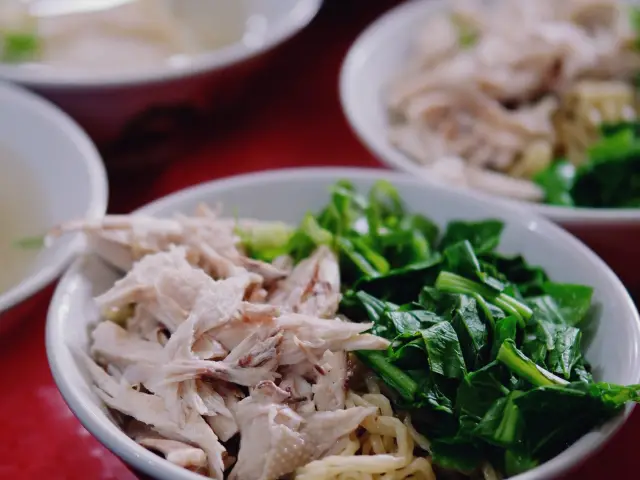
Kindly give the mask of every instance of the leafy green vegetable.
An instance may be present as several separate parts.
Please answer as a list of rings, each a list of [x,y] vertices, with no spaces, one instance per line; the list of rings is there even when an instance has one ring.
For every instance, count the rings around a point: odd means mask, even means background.
[[[488,334],[487,328],[481,319],[475,298],[464,295],[458,295],[456,298],[456,304],[451,323],[460,341],[461,346],[466,365],[475,370],[485,363],[483,358],[486,354],[486,350]]]
[[[505,385],[507,380],[504,367],[497,362],[492,362],[479,369],[466,375],[457,390],[456,403],[456,409],[460,414],[475,419],[477,423],[484,417],[495,402],[509,394],[510,390]]]
[[[444,254],[448,268],[453,272],[471,278],[475,278],[490,287],[498,291],[504,290],[505,286],[503,282],[491,275],[485,271],[487,265],[483,267],[476,256],[471,243],[467,240],[462,241],[451,245],[444,249]],[[497,274],[493,270],[491,273]]]
[[[415,427],[429,438],[433,460],[438,466],[472,474],[488,461],[503,474],[514,475],[529,470],[562,451],[579,437],[617,414],[627,401],[638,401],[640,386],[625,387],[594,382],[582,351],[583,326],[591,308],[593,289],[587,286],[552,282],[542,268],[528,264],[521,255],[509,256],[496,252],[504,226],[498,220],[449,222],[440,239],[438,226],[429,219],[407,211],[395,189],[387,181],[374,184],[367,196],[359,194],[348,182],[340,182],[331,188],[331,201],[321,212],[307,214],[294,232],[282,232],[260,242],[260,235],[244,240],[251,252],[263,259],[285,251],[298,262],[320,245],[328,245],[338,254],[344,291],[339,312],[355,322],[371,321],[371,332],[390,341],[387,351],[358,351],[355,355],[385,383],[396,410],[409,411]],[[631,124],[607,129],[610,139],[592,150],[592,162],[607,164],[613,146],[634,146],[639,125]],[[545,184],[557,189],[554,195],[574,197],[582,169],[577,170],[575,184],[549,175]]]
[[[435,373],[451,378],[463,378],[466,373],[466,369],[460,345],[455,331],[452,325],[448,322],[441,322],[429,328],[421,331],[424,341],[428,359],[430,370]]]
[[[534,181],[543,188],[545,195],[545,202],[554,205],[570,207],[574,207],[574,201],[571,192],[575,182],[576,172],[574,165],[564,159],[551,164],[548,168],[540,172],[534,177]]]
[[[495,334],[493,341],[491,358],[495,358],[502,344],[507,340],[516,341],[518,329],[518,318],[512,315],[501,319],[496,322]]]
[[[469,439],[462,437],[452,437],[431,442],[432,456],[435,463],[444,468],[456,470],[466,473],[471,472],[477,468],[481,464],[484,459],[484,455],[481,449],[472,443]]]
[[[411,377],[388,361],[386,357],[383,353],[372,351],[359,351],[358,356],[361,360],[379,375],[385,382],[402,396],[405,400],[410,401],[414,400],[418,389],[418,385]]]
[[[638,400],[638,386],[626,387],[613,386],[608,384],[594,384],[574,383],[563,387],[551,386],[533,389],[518,397],[515,402],[521,414],[524,427],[521,439],[525,451],[543,461],[552,457],[592,429],[594,425],[598,425],[620,411],[626,402]]]
[[[554,347],[549,354],[547,364],[550,370],[556,374],[563,375],[565,379],[569,379],[573,369],[581,357],[581,333],[579,329],[569,326],[561,326],[556,327]]]
[[[505,453],[505,458],[504,462],[505,466],[505,472],[507,476],[514,476],[534,468],[539,465],[539,461],[536,460],[525,454],[518,452],[514,452],[508,449]]]
[[[575,326],[582,322],[590,310],[593,292],[592,288],[584,285],[562,284],[559,283],[545,282],[542,286],[543,291],[554,301],[564,323]]]
[[[524,393],[516,390],[509,393],[506,397],[500,398],[493,403],[474,431],[476,435],[490,443],[507,449],[512,447],[516,444],[521,432],[521,418],[520,413],[515,400]]]
[[[601,139],[588,149],[585,163],[577,168],[565,160],[557,160],[533,179],[544,189],[546,203],[563,206],[598,207],[636,207],[640,205],[640,141],[637,122],[621,122],[613,125],[602,125],[601,130]]]
[[[486,221],[474,222],[453,221],[448,224],[440,245],[441,250],[451,245],[465,240],[470,242],[476,254],[486,253],[492,251],[498,246],[501,233],[504,227],[503,223],[497,220],[484,220]]]
[[[544,292],[543,285],[549,280],[545,272],[539,267],[528,265],[522,256],[519,255],[510,257],[493,252],[479,256],[480,262],[486,270],[489,265],[499,274],[503,276],[505,281],[509,282],[512,290],[515,290],[519,297],[525,297],[539,295]]]
[[[532,311],[527,305],[504,293],[497,292],[486,286],[482,285],[450,272],[442,271],[436,280],[435,286],[440,291],[452,293],[481,296],[510,314],[517,317],[522,326],[532,315]]]
[[[441,260],[439,256],[434,256],[429,260],[415,263],[397,269],[391,270],[384,275],[361,277],[354,285],[354,290],[358,290],[366,292],[384,299],[393,298],[395,302],[406,303],[411,301],[417,297],[425,284],[430,284],[434,282],[440,270],[441,265]]]
[[[395,328],[396,334],[399,335],[405,334],[428,328],[442,321],[442,318],[434,313],[423,310],[411,310],[409,311],[388,311],[384,313],[386,317]]]
[[[511,340],[506,340],[501,346],[496,359],[503,364],[515,374],[526,380],[530,383],[536,386],[544,386],[557,384],[562,385],[566,384],[567,382],[557,377],[536,364],[519,350],[516,348],[515,343]]]

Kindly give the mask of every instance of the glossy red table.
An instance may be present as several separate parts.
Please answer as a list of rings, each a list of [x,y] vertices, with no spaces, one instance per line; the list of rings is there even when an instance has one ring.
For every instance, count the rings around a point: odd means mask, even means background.
[[[274,53],[254,88],[247,92],[228,121],[211,125],[202,141],[187,151],[162,171],[144,174],[139,180],[129,175],[115,175],[112,179],[110,212],[127,212],[151,200],[196,183],[244,172],[282,167],[330,165],[381,167],[352,135],[341,113],[337,95],[337,75],[341,61],[348,46],[362,28],[378,14],[396,2],[390,1],[336,0],[328,3],[311,27]],[[52,291],[51,286],[11,313],[19,325],[0,336],[0,480],[135,480],[134,474],[86,432],[66,406],[53,383],[47,363],[44,345],[45,316]],[[637,478],[640,465],[633,436],[640,433],[640,414],[635,414],[610,444],[566,479],[584,480]]]

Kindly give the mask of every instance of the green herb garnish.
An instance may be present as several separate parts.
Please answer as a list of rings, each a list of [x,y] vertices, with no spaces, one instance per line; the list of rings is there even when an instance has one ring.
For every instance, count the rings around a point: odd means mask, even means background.
[[[29,32],[19,32],[8,32],[0,33],[0,61],[8,63],[18,63],[32,60],[37,57],[41,47],[40,40],[37,35]]]
[[[45,247],[45,236],[34,236],[32,237],[25,237],[17,240],[13,242],[14,248],[23,249],[40,249]]]

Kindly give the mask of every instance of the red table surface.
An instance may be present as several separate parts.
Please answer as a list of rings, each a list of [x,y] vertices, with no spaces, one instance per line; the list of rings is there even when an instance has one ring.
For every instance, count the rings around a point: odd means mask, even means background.
[[[297,166],[343,165],[373,167],[382,167],[358,142],[350,130],[341,112],[337,92],[337,74],[346,50],[358,33],[377,15],[397,2],[341,0],[329,2],[309,28],[275,52],[262,72],[258,85],[246,93],[224,129],[212,128],[204,140],[162,171],[145,175],[142,182],[123,177],[112,178],[110,212],[127,212],[159,197],[200,182],[250,171]],[[124,464],[102,446],[80,425],[63,401],[52,379],[47,363],[44,344],[45,317],[53,288],[49,287],[10,314],[17,318],[18,326],[0,336],[0,479],[132,480],[136,478]],[[640,414],[635,414],[604,449],[566,479],[634,478],[640,470],[640,457],[635,455],[634,434],[640,433]]]

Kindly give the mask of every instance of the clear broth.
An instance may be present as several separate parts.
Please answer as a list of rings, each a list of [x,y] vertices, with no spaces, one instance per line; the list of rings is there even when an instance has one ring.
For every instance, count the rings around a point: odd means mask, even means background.
[[[27,237],[42,235],[46,230],[46,214],[41,190],[36,179],[30,174],[27,166],[10,150],[0,145],[0,293],[4,293],[12,287],[18,284],[27,277],[33,268],[39,253],[38,248],[23,248],[16,246],[16,242]]]

